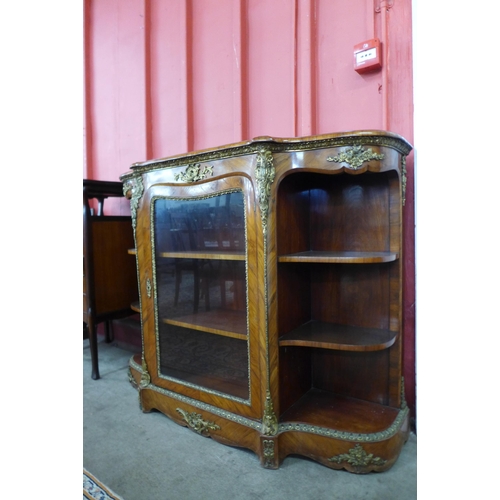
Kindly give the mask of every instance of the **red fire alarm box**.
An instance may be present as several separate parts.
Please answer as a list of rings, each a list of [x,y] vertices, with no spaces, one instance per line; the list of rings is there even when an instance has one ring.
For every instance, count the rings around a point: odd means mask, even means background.
[[[382,65],[381,62],[381,45],[379,39],[371,39],[354,46],[354,70],[359,73],[363,73],[380,69]]]

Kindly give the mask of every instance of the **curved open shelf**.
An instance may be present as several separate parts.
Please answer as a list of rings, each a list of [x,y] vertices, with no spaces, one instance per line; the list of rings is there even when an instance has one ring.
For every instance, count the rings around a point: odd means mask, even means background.
[[[393,345],[397,337],[397,333],[389,330],[358,327],[328,323],[316,321],[311,321],[280,337],[279,342],[279,346],[301,346],[336,350],[365,352],[370,351],[377,351],[386,349]]]
[[[278,257],[279,262],[314,263],[351,263],[355,264],[391,262],[397,260],[400,255],[396,252],[367,252],[337,251],[333,252],[327,251],[316,251],[313,250],[284,255]]]
[[[293,430],[294,422],[303,424],[329,428],[334,426],[335,430],[342,432],[358,432],[360,428],[367,435],[385,431],[392,425],[398,416],[401,410],[376,403],[340,395],[317,389],[312,388],[298,401],[281,416],[280,420],[283,430],[287,430],[286,423],[291,423],[291,430]]]

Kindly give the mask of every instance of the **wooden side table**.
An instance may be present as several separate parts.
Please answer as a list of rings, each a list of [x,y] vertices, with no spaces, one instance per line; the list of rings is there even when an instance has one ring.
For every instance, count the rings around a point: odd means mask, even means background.
[[[104,200],[109,197],[123,197],[122,182],[83,180],[83,322],[87,326],[92,360],[92,379],[99,379],[97,339],[97,325],[102,322],[106,322],[106,341],[111,341],[110,328],[110,321],[131,315],[136,313],[130,307],[131,303],[138,300],[137,275],[135,257],[127,252],[135,246],[131,218],[130,216],[104,215]],[[95,215],[88,202],[93,198],[98,200],[98,209]]]

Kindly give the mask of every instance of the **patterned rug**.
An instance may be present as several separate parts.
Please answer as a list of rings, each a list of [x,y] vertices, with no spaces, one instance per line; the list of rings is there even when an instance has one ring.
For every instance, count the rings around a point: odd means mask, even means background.
[[[83,499],[98,500],[124,500],[117,495],[104,485],[90,473],[83,468]]]

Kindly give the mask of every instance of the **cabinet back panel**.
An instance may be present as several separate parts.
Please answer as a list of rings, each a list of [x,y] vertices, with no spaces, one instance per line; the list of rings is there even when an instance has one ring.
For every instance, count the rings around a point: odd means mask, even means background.
[[[308,266],[293,264],[278,264],[278,330],[281,335],[288,332],[304,323],[310,321],[311,317],[311,291],[310,274]]]
[[[284,179],[280,185],[278,193],[278,206],[277,210],[278,218],[277,230],[278,254],[284,254],[298,252],[306,250],[310,248],[309,230],[310,216],[310,194],[306,184],[296,181],[299,180],[308,181],[303,175],[290,175]]]
[[[387,181],[387,176],[383,174],[366,174],[362,176],[356,176],[344,174],[335,176],[321,176],[321,182],[317,188],[311,189],[310,195],[311,205],[310,210],[311,250],[326,251],[384,251],[389,249],[389,201]]]
[[[280,362],[280,368],[279,372],[280,380],[280,400],[279,415],[283,414],[286,410],[296,402],[312,387],[311,354],[311,349],[304,347],[281,347],[279,351]]]
[[[388,382],[389,350],[380,351],[369,353],[361,353],[315,349],[312,352],[313,374],[313,387],[342,395],[382,404],[388,404]]]
[[[334,266],[318,264],[311,265],[311,297],[312,319],[327,322],[370,328],[390,328],[390,269],[396,263],[385,263],[387,264],[353,265],[339,264]]]

